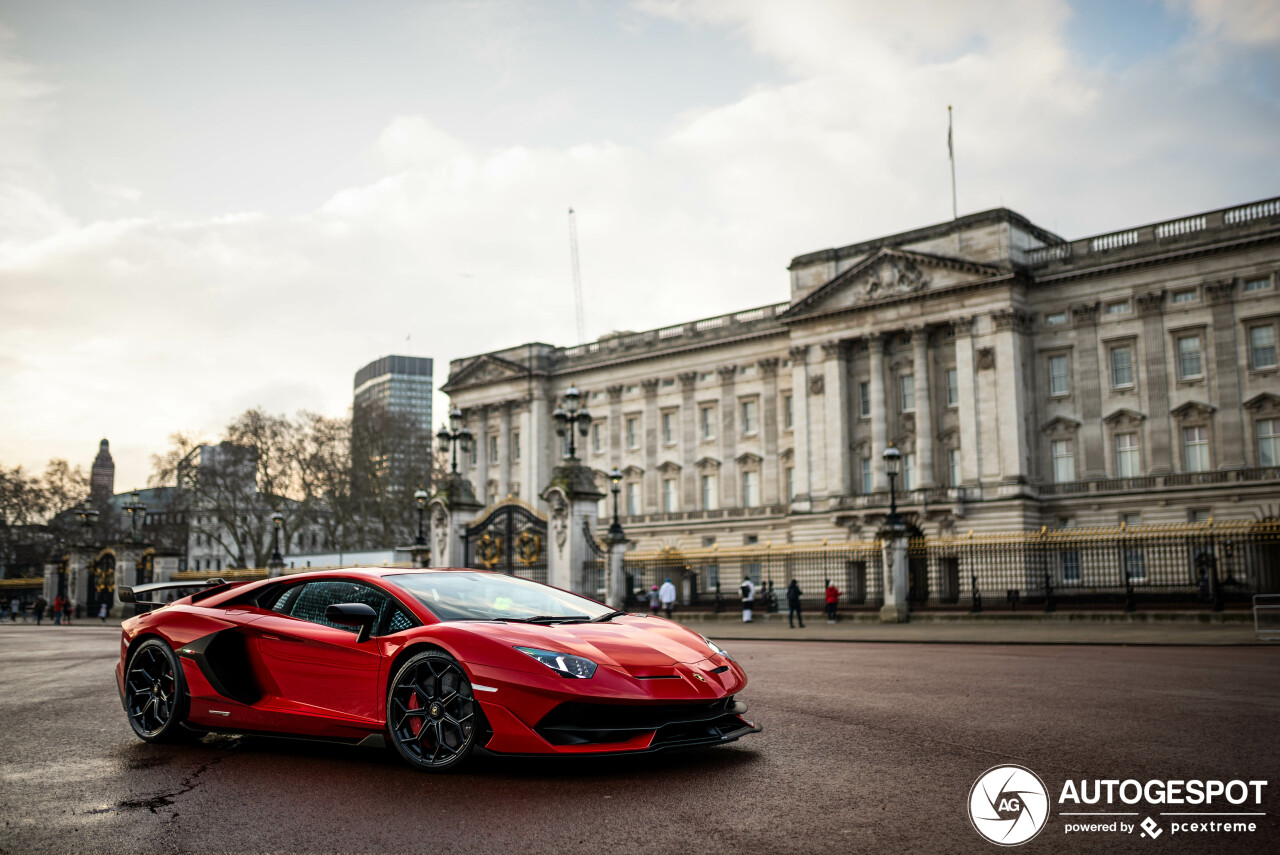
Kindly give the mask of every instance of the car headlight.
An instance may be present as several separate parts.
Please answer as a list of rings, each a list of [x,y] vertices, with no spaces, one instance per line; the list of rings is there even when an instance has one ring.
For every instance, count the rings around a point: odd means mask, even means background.
[[[514,648],[530,656],[565,678],[587,679],[593,676],[597,667],[596,663],[583,657],[546,650],[527,647]]]
[[[729,653],[707,637],[701,636],[705,644],[712,650],[713,654],[717,654],[722,655],[729,660],[734,661],[733,658]]]

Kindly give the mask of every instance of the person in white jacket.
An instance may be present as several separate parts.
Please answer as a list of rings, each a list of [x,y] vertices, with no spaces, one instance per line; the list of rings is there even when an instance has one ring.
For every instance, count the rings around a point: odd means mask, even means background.
[[[659,590],[659,601],[668,619],[672,618],[672,612],[677,598],[676,589],[670,578],[667,578]]]
[[[743,617],[743,622],[752,622],[752,607],[755,595],[756,587],[749,577],[744,577],[740,590],[742,599]]]

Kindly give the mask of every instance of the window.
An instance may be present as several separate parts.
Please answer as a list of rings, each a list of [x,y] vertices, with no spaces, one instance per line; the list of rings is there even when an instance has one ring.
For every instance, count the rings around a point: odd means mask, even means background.
[[[700,408],[700,432],[702,440],[709,440],[715,438],[715,410],[714,406],[705,406]]]
[[[495,434],[488,435],[488,448],[489,464],[493,465],[498,462],[499,454],[499,437]]]
[[[628,416],[625,423],[626,429],[626,441],[628,449],[635,449],[639,448],[639,416]]]
[[[902,455],[903,489],[909,491],[915,489],[917,480],[915,461],[915,456],[912,452]]]
[[[626,506],[628,515],[635,516],[640,513],[640,484],[637,482],[629,482],[625,485],[626,489]]]
[[[1048,361],[1050,395],[1055,396],[1065,395],[1069,393],[1068,359],[1065,355],[1051,356]]]
[[[952,487],[956,487],[960,486],[961,480],[961,464],[960,451],[957,449],[949,449],[948,454],[949,482]]]
[[[1269,277],[1264,277],[1247,280],[1244,284],[1243,292],[1251,292],[1265,290],[1270,288],[1271,281]]]
[[[795,496],[794,481],[794,467],[788,465],[784,471],[785,494],[788,501],[793,500]]]
[[[861,492],[865,495],[873,492],[873,481],[872,462],[869,457],[863,457],[860,462],[861,470]]]
[[[914,383],[914,375],[903,375],[899,377],[900,398],[903,412],[914,412],[915,408]]]
[[[754,435],[757,431],[757,402],[754,398],[741,401],[741,415],[742,431],[743,435]]]
[[[760,503],[759,478],[759,472],[750,470],[742,472],[742,479],[743,507],[757,507]]]
[[[1270,324],[1266,325],[1250,327],[1249,334],[1251,361],[1251,367],[1255,369],[1268,368],[1274,368],[1277,364],[1275,327]]]
[[[1113,315],[1126,314],[1130,312],[1130,302],[1126,300],[1108,304],[1106,307],[1106,314]]]
[[[703,474],[700,479],[702,507],[705,510],[715,510],[718,506],[718,479],[716,474]]]
[[[1204,472],[1210,469],[1208,433],[1207,427],[1198,426],[1196,427],[1183,427],[1183,434],[1185,472]]]
[[[513,461],[518,463],[520,460],[520,431],[513,431],[511,434],[511,457]]]
[[[1055,483],[1063,483],[1075,481],[1074,456],[1074,444],[1072,440],[1054,440],[1051,444],[1053,463],[1053,474]]]
[[[1188,521],[1192,523],[1201,523],[1208,522],[1211,518],[1211,509],[1190,509],[1188,512]]]
[[[1121,515],[1121,520],[1124,525],[1128,527],[1136,526],[1141,524],[1141,520],[1140,513],[1125,513]]]
[[[859,416],[865,418],[870,416],[871,412],[870,387],[869,381],[862,381],[858,383],[859,395]]]
[[[1172,304],[1183,304],[1197,301],[1197,293],[1195,289],[1187,289],[1189,290],[1175,291],[1172,296]]]
[[[1257,431],[1260,466],[1273,466],[1280,465],[1280,419],[1267,419],[1257,421]]]
[[[1045,319],[1045,324],[1050,326],[1066,324],[1066,312],[1057,312],[1052,313],[1046,314]]]
[[[789,430],[793,428],[794,419],[793,412],[793,397],[789,394],[783,395],[783,428]]]
[[[1139,476],[1139,458],[1138,439],[1136,433],[1123,433],[1115,435],[1116,459],[1116,476],[1122,478],[1130,478]]]
[[[662,506],[663,513],[671,513],[678,510],[678,481],[674,478],[663,479]]]
[[[593,453],[598,454],[603,453],[603,435],[602,424],[597,422],[591,425],[591,445]]]
[[[946,391],[946,400],[947,406],[957,406],[959,402],[958,379],[958,370],[955,368],[950,368],[945,371]]]
[[[1203,371],[1202,366],[1201,340],[1199,335],[1179,337],[1177,341],[1178,359],[1178,375],[1180,379],[1196,378],[1202,376]]]
[[[372,635],[383,635],[407,628],[414,623],[391,598],[370,586],[343,580],[324,580],[292,586],[272,605],[272,610],[278,613],[351,633],[358,633],[358,627],[337,624],[329,620],[324,614],[328,606],[343,603],[363,603],[373,608],[378,614],[372,629]]]
[[[1110,352],[1112,383],[1112,387],[1128,387],[1133,385],[1134,381],[1132,355],[1132,348],[1126,345],[1112,348]]]
[[[662,440],[664,444],[670,445],[675,443],[675,433],[676,429],[675,424],[676,420],[674,412],[669,411],[661,413],[661,424]]]

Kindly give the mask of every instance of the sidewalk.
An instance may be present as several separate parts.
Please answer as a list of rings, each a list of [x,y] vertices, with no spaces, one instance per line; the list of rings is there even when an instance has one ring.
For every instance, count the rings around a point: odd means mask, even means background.
[[[872,614],[847,616],[836,624],[828,624],[823,614],[816,612],[806,618],[805,629],[788,627],[786,614],[756,615],[752,623],[742,624],[740,614],[709,615],[676,613],[675,620],[714,639],[865,642],[1008,644],[1131,645],[1267,645],[1256,637],[1251,613],[1242,611],[1210,616],[1200,612],[1127,614],[1117,612],[1036,614],[1032,613],[965,615],[913,613],[911,622],[904,624],[881,624]],[[1279,650],[1280,642],[1269,642]]]

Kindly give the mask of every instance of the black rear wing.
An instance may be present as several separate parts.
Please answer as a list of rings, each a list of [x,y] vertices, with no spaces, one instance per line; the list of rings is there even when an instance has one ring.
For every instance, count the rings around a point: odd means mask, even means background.
[[[166,603],[151,601],[144,596],[157,591],[188,589],[199,589],[198,595],[208,595],[215,589],[230,584],[220,578],[212,578],[204,581],[185,581],[154,583],[141,585],[133,587],[119,587],[117,593],[122,603],[132,603],[140,605],[159,606]]]

